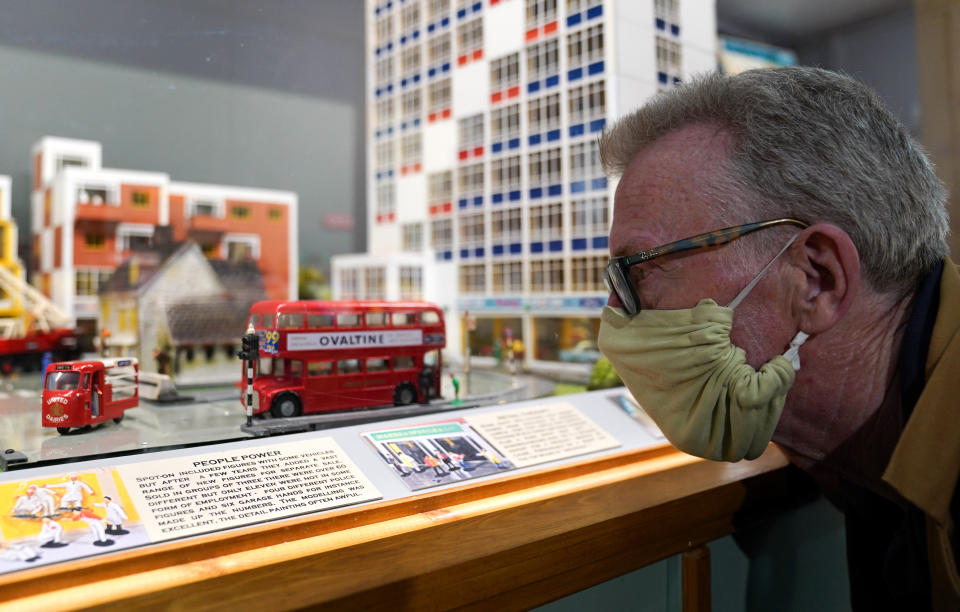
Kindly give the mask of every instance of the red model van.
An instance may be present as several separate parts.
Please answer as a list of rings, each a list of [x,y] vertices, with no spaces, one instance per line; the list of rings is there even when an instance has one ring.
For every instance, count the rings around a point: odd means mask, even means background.
[[[92,360],[51,363],[46,369],[42,397],[42,426],[47,427],[56,427],[59,433],[65,434],[72,428],[86,427],[112,419],[119,424],[126,409],[138,406],[138,364],[135,358],[107,358]]]

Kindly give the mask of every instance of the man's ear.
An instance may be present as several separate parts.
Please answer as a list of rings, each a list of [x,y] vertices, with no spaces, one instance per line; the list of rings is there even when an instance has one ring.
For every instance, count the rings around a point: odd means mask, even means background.
[[[842,319],[851,306],[859,290],[861,277],[858,251],[847,233],[835,225],[821,223],[809,227],[801,232],[791,250],[791,261],[802,274],[800,287],[795,296],[795,306],[799,315],[800,329],[812,335],[826,331]]]

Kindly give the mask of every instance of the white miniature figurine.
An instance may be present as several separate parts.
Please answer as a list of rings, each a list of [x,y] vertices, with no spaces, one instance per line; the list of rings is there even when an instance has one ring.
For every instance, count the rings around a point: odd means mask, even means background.
[[[66,489],[61,499],[61,508],[66,509],[78,509],[82,507],[83,495],[84,490],[91,495],[94,493],[93,489],[79,478],[77,474],[72,473],[69,482],[52,484],[51,487]]]
[[[41,547],[50,548],[65,546],[68,544],[62,541],[63,527],[56,521],[50,518],[44,517],[41,531],[38,537],[38,541]]]
[[[14,515],[20,517],[28,516],[32,517],[43,511],[43,502],[35,493],[37,488],[33,485],[29,485],[24,495],[19,496],[16,500],[12,510]]]
[[[74,512],[73,520],[85,523],[89,527],[94,538],[94,546],[109,546],[115,543],[112,539],[106,538],[106,522],[90,512],[86,510],[78,510]]]
[[[123,535],[130,532],[122,528],[122,521],[129,520],[123,508],[119,503],[112,501],[112,497],[104,496],[104,502],[93,504],[95,506],[104,508],[106,512],[105,521],[107,525],[106,533],[117,535]]]
[[[48,488],[42,483],[36,486],[34,494],[42,503],[44,511],[44,516],[51,517],[55,515],[57,506],[55,498],[56,493],[52,489]]]

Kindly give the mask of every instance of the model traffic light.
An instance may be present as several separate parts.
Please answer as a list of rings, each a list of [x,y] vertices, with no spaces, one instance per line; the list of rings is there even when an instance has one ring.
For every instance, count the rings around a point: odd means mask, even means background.
[[[238,352],[238,357],[243,360],[255,360],[259,355],[259,336],[254,332],[249,332],[242,336],[242,349]]]

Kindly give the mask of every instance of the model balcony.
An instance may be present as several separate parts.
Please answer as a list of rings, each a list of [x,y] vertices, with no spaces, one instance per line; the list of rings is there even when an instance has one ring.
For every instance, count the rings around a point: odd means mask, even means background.
[[[195,215],[189,218],[189,230],[192,232],[197,232],[221,234],[228,231],[229,222],[228,219],[209,215]]]
[[[119,205],[110,203],[78,203],[76,209],[76,219],[79,220],[113,222],[119,222],[127,220],[124,212]]]

